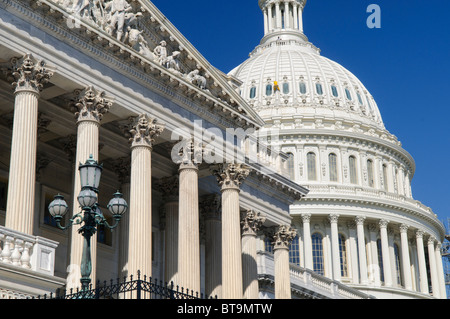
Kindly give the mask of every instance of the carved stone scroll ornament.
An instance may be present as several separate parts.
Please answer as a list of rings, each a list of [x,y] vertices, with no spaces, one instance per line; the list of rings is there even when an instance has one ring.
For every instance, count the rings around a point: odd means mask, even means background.
[[[130,142],[132,143],[132,147],[139,146],[147,146],[153,149],[153,144],[155,140],[164,130],[164,126],[156,123],[158,121],[154,118],[153,118],[146,114],[141,114],[135,119],[135,123],[130,131],[131,135]]]
[[[105,98],[105,92],[99,91],[90,86],[82,90],[75,90],[76,100],[70,105],[75,112],[76,110],[75,115],[78,122],[83,121],[93,121],[100,122],[102,118],[103,114],[108,112],[112,105],[112,100]]]
[[[286,225],[280,225],[273,235],[273,241],[274,249],[282,248],[283,249],[289,249],[290,244],[297,234],[296,230],[291,227],[292,226]]]
[[[20,58],[15,58],[11,59],[12,66],[12,70],[11,74],[15,81],[11,84],[15,87],[15,92],[24,91],[33,91],[39,93],[42,89],[44,84],[48,82],[53,73],[45,68],[45,61],[35,59],[31,54],[27,54]]]
[[[262,214],[251,209],[246,211],[243,215],[241,222],[242,229],[243,233],[243,235],[256,235],[258,231],[264,223],[266,219],[266,218],[260,215]]]
[[[220,164],[216,165],[211,168],[212,173],[216,176],[218,182],[222,189],[229,188],[239,188],[241,184],[250,173],[250,169],[247,165],[243,164],[226,163],[224,164]]]

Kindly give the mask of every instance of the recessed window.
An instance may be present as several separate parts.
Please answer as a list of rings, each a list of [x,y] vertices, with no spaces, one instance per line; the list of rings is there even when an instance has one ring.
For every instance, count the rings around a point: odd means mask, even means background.
[[[338,97],[338,94],[337,87],[333,85],[331,86],[332,94],[334,97]]]
[[[332,153],[328,155],[329,161],[329,177],[331,182],[336,182],[338,181],[337,172],[337,156],[334,154]]]
[[[316,163],[316,157],[315,153],[311,152],[307,154],[307,162],[308,176],[308,180],[317,180]]]
[[[288,157],[287,163],[288,167],[288,172],[291,180],[293,180],[295,179],[294,162],[294,155],[291,153],[287,153]]]
[[[316,83],[316,91],[318,95],[323,95],[323,91],[322,84],[318,83]]]
[[[282,88],[283,90],[283,94],[289,94],[289,83],[285,82],[285,84],[284,82]]]
[[[350,183],[355,184],[357,184],[357,172],[356,159],[354,156],[350,156],[349,159],[349,167]]]
[[[370,187],[374,187],[374,177],[373,164],[372,160],[368,160],[367,163],[367,169],[368,179],[368,183]]]
[[[266,96],[271,96],[273,92],[273,88],[272,84],[267,84],[266,87]]]
[[[386,191],[388,187],[387,186],[388,181],[387,180],[387,168],[386,164],[384,164],[382,165],[383,181],[383,186]]]
[[[314,233],[311,237],[312,244],[313,266],[313,271],[320,275],[324,276],[324,267],[323,246],[323,237],[322,235],[318,233]]]
[[[347,253],[346,240],[344,236],[345,235],[339,234],[339,250],[340,256],[341,276],[344,277],[348,277],[348,268]]]
[[[350,92],[349,89],[346,88],[345,90],[346,96],[348,100],[352,100],[352,97]]]
[[[298,266],[300,266],[300,256],[299,243],[299,239],[296,235],[290,244],[289,249],[289,262]]]
[[[306,88],[306,84],[303,82],[302,81],[299,85],[300,93],[302,94],[306,94],[307,90]]]
[[[360,94],[358,93],[357,92],[357,97],[360,105],[363,105],[363,102]]]
[[[256,87],[252,87],[250,90],[250,99],[251,99],[255,98],[256,94]]]

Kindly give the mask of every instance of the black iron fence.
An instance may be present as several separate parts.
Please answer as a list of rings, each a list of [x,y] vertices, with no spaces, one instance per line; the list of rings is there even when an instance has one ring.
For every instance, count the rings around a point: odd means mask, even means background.
[[[129,275],[129,278],[125,277],[121,280],[119,279],[101,282],[97,281],[96,287],[91,287],[87,290],[72,290],[68,291],[62,290],[54,294],[53,293],[36,297],[38,299],[217,299],[217,296],[209,296],[187,289],[177,286],[172,282],[170,284],[145,276],[141,277],[139,270],[137,276]]]

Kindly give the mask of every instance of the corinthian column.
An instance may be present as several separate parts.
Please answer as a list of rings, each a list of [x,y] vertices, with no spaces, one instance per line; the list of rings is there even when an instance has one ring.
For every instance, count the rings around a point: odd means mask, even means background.
[[[367,284],[368,282],[367,261],[365,244],[364,225],[365,217],[363,216],[357,216],[355,219],[357,226],[358,249],[360,274],[361,278],[361,284]]]
[[[222,231],[221,227],[221,200],[219,194],[208,194],[202,199],[201,206],[201,213],[205,222],[205,293],[207,296],[216,297],[221,299],[222,281],[222,259],[221,236]]]
[[[391,287],[392,285],[392,275],[390,258],[389,249],[387,230],[388,221],[384,220],[380,220],[379,223],[380,228],[380,232],[382,251],[383,268],[384,274],[385,286]]]
[[[75,101],[71,105],[75,112],[77,123],[77,140],[75,164],[73,196],[73,204],[72,215],[79,213],[79,205],[76,199],[81,189],[80,178],[78,164],[83,163],[92,155],[94,160],[98,160],[99,136],[99,129],[101,118],[109,109],[112,105],[111,101],[105,98],[104,92],[100,92],[90,86],[82,90],[75,91],[76,97]],[[67,289],[76,288],[79,286],[80,269],[83,246],[83,237],[78,232],[80,225],[75,225],[71,227],[70,254],[70,263],[69,261],[70,272],[67,279]],[[91,282],[95,283],[96,267],[96,236],[92,236],[91,241],[92,271]]]
[[[11,147],[11,154],[8,189],[5,227],[31,235],[33,232],[33,223],[36,170],[36,157],[37,141],[38,119],[38,101],[43,84],[47,83],[52,74],[45,67],[45,62],[36,60],[30,53],[19,59],[15,58],[11,60],[13,65],[12,72],[14,79],[15,94],[13,129]]]
[[[178,250],[178,281],[179,285],[194,292],[199,292],[201,288],[200,259],[200,239],[199,216],[198,172],[198,163],[195,161],[197,152],[202,150],[192,139],[187,141],[183,153],[179,168],[179,227]]]
[[[162,193],[164,205],[163,208],[165,239],[165,281],[168,283],[174,282],[175,286],[178,282],[176,278],[178,270],[178,233],[179,229],[178,226],[179,200],[178,193],[179,185],[178,176],[173,176],[158,180],[157,187]]]
[[[261,216],[259,212],[255,212],[252,210],[247,210],[244,214],[241,222],[242,228],[242,252],[243,274],[243,279],[244,299],[258,299],[259,294],[259,290],[257,274],[257,263],[256,261],[257,257],[256,242],[257,232],[265,221],[265,218]]]
[[[339,242],[338,225],[338,221],[339,215],[337,214],[330,214],[328,217],[331,224],[332,257],[333,263],[333,274],[334,280],[339,281],[341,280],[341,268],[340,257]]]
[[[292,241],[296,235],[296,231],[289,226],[285,225],[281,225],[277,230],[274,235],[273,240],[274,250],[275,272],[275,299],[291,299],[290,277],[289,260],[289,246]]]
[[[130,140],[131,144],[131,165],[130,188],[129,221],[129,237],[128,260],[128,273],[135,276],[139,270],[142,275],[152,276],[152,187],[151,180],[152,176],[151,155],[154,141],[163,131],[163,126],[156,123],[156,119],[152,118],[146,114],[141,114],[136,119],[130,132],[131,136]]]
[[[401,240],[402,254],[402,260],[403,272],[405,284],[405,289],[412,290],[412,285],[411,266],[409,252],[409,248],[407,231],[409,227],[409,226],[405,224],[400,225]]]
[[[222,297],[225,299],[239,299],[243,297],[242,256],[240,222],[239,192],[241,183],[248,175],[250,171],[246,165],[242,164],[237,164],[227,163],[225,164],[220,164],[212,168],[212,172],[216,176],[222,192]]]
[[[435,254],[435,249],[434,245],[435,239],[434,237],[430,236],[428,240],[428,254],[429,264],[431,276],[432,289],[432,293],[435,298],[440,298],[440,287],[438,277],[437,267],[436,263]]]
[[[425,255],[423,240],[423,233],[425,233],[421,230],[417,230],[416,233],[417,253],[418,255],[419,271],[420,291],[423,293],[429,293],[428,286],[428,282],[426,266]]]

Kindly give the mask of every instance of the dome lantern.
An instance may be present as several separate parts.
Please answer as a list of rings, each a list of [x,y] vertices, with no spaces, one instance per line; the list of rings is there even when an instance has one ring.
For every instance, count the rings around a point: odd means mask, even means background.
[[[303,9],[306,3],[306,0],[259,0],[259,5],[263,13],[264,19],[264,37],[261,42],[262,43],[270,41],[284,39],[287,37],[290,39],[296,39],[302,41],[307,41],[307,40],[303,33]]]

